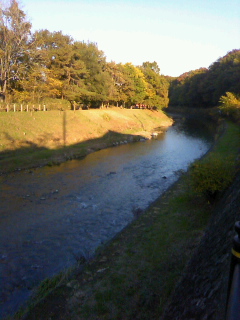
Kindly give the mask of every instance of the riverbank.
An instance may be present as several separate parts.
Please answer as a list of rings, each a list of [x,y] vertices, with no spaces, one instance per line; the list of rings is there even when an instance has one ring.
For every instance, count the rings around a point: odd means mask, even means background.
[[[211,204],[203,198],[193,194],[189,188],[188,178],[189,174],[182,176],[174,186],[170,189],[144,213],[136,212],[137,219],[107,245],[99,249],[95,257],[89,260],[85,257],[78,257],[78,265],[73,270],[63,273],[52,279],[45,280],[40,287],[35,299],[25,316],[19,314],[14,319],[130,319],[160,319],[176,284],[180,279],[187,262],[204,237],[206,228],[211,218],[212,214],[218,210],[217,204]],[[230,153],[234,154],[235,158],[239,148],[239,128],[235,126],[229,126],[226,131],[210,153],[220,152],[223,158]],[[233,227],[234,222],[230,218],[228,229]],[[199,268],[207,261],[205,260],[199,263]],[[214,290],[210,296],[216,298]],[[184,297],[183,290],[180,296]],[[220,253],[218,259],[222,258]]]
[[[140,110],[134,109],[108,108],[110,109],[97,109],[72,111],[22,112],[0,113],[0,173],[4,173],[29,168],[58,164],[71,159],[81,158],[92,152],[105,148],[114,146],[120,143],[127,143],[151,138],[151,134],[156,131],[161,127],[167,127],[172,125],[173,120],[161,111]]]
[[[240,174],[238,174],[230,188],[224,194],[216,207],[199,245],[187,265],[168,303],[161,320],[201,319],[225,320],[227,304],[228,283],[230,271],[232,240],[236,233],[234,229],[235,222],[240,220]]]

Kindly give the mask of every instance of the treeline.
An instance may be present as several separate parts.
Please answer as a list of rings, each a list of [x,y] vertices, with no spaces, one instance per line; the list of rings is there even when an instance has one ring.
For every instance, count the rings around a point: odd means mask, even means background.
[[[136,105],[146,108],[154,108],[161,109],[169,105],[180,107],[210,107],[218,105],[220,98],[228,92],[235,95],[240,94],[240,50],[234,50],[216,61],[208,68],[203,68],[185,73],[176,78],[161,75],[157,62],[145,62],[140,66],[135,66],[131,63],[124,64],[112,62],[107,62],[103,51],[99,50],[95,43],[75,41],[69,35],[65,35],[60,32],[51,32],[47,30],[39,30],[33,33],[31,31],[31,25],[26,16],[16,0],[11,0],[8,6],[0,5],[0,99],[1,105],[11,104],[45,104],[52,109],[56,106],[63,108],[73,108],[81,107],[86,108],[107,105],[129,107]]]
[[[31,26],[24,12],[16,0],[11,0],[9,6],[3,7],[1,4],[0,19],[0,97],[3,103],[42,103],[59,99],[58,101],[69,101],[73,109],[77,106],[96,107],[103,105],[111,105],[129,107],[136,104],[146,107],[155,107],[160,109],[168,105],[168,96],[169,82],[164,76],[160,75],[160,70],[156,62],[145,62],[140,66],[136,67],[130,63],[120,64],[106,62],[103,51],[99,50],[95,43],[74,41],[69,35],[65,35],[60,32],[51,32],[47,30],[41,30],[31,33]]]
[[[173,106],[181,106],[197,108],[200,107],[213,107],[218,105],[221,97],[228,92],[237,95],[240,93],[240,50],[233,50],[212,64],[208,69],[202,68],[182,74],[179,78],[172,78],[169,90],[169,97],[170,101],[169,104]]]

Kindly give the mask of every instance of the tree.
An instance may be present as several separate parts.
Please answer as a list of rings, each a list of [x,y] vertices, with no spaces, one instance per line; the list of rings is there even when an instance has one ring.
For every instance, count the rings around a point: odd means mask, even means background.
[[[118,106],[119,101],[121,100],[120,96],[121,96],[120,92],[122,84],[123,84],[122,76],[119,65],[112,61],[113,62],[107,63],[106,64],[106,71],[108,74],[110,78],[109,79],[109,90],[108,103],[112,104],[116,104]]]
[[[0,88],[2,96],[7,97],[7,93],[11,91],[11,84],[19,80],[20,74],[22,70],[26,67],[26,63],[28,60],[28,47],[29,43],[30,35],[31,24],[27,21],[25,13],[20,9],[17,0],[11,0],[10,6],[4,8],[2,4],[0,6],[0,63],[1,67],[0,74]]]
[[[140,68],[136,67],[131,63],[127,63],[124,65],[125,73],[128,78],[128,86],[124,86],[126,87],[124,89],[127,95],[128,101],[126,101],[132,105],[133,104],[144,103],[145,98],[148,94],[148,86],[143,73],[140,69]]]
[[[230,92],[226,92],[226,94],[222,96],[221,97],[219,102],[220,104],[219,108],[224,114],[233,118],[234,119],[239,121],[240,119],[240,97]]]
[[[215,78],[214,79],[214,88],[212,96],[212,105],[216,106],[218,104],[220,97],[228,91],[237,94],[240,92],[240,50],[233,50],[228,53],[223,57],[219,59],[209,67],[209,74],[211,79]]]
[[[77,46],[76,51],[79,55],[79,59],[84,62],[87,72],[84,79],[86,90],[85,94],[82,96],[82,100],[85,104],[89,104],[93,107],[100,107],[101,104],[109,100],[110,89],[111,83],[111,77],[107,70],[107,66],[106,59],[104,55],[103,51],[99,50],[96,44],[91,42],[87,43],[83,42],[77,42],[76,45]]]
[[[80,102],[82,96],[88,92],[84,81],[87,76],[88,72],[79,52],[79,47],[78,42],[73,42],[73,40],[70,36],[61,34],[63,32],[50,32],[47,30],[42,30],[35,32],[33,41],[35,50],[32,55],[34,61],[40,69],[41,76],[38,79],[39,85],[44,83],[48,91],[45,92],[45,97],[52,97],[65,99],[71,102],[72,108],[76,102]]]
[[[126,102],[128,107],[132,104],[131,102],[134,95],[135,90],[135,86],[133,77],[131,77],[129,71],[126,67],[127,66],[120,63],[118,64],[114,63],[116,62],[112,62],[107,64],[107,71],[110,75],[111,79],[111,83],[110,90],[109,99],[111,102],[115,102],[118,106],[126,106]]]
[[[217,105],[221,96],[227,92],[231,92],[237,94],[240,92],[240,50],[233,50],[212,64],[208,69],[203,68],[185,73],[171,82],[170,91],[170,104],[173,105],[193,107],[212,107]]]
[[[143,62],[142,67],[144,70],[148,70],[149,69],[155,73],[156,74],[160,75],[160,69],[156,61],[152,62],[150,62],[146,61],[148,62]]]
[[[148,94],[145,100],[146,104],[147,104],[152,107],[154,106],[158,108],[159,109],[161,109],[168,106],[168,96],[169,82],[165,77],[160,75],[160,69],[158,66],[157,62],[153,61],[155,62],[149,63],[151,62],[144,62],[140,68],[143,72],[145,79],[148,84],[148,90],[147,92]]]

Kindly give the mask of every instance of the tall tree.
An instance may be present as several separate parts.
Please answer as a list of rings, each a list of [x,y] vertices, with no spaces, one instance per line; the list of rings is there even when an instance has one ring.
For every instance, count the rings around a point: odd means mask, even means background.
[[[65,99],[71,102],[72,106],[76,102],[80,101],[82,94],[87,92],[84,80],[88,72],[87,71],[85,64],[81,59],[79,52],[79,47],[77,42],[73,42],[73,39],[67,35],[63,35],[62,32],[50,32],[47,30],[42,30],[35,32],[33,39],[35,50],[33,54],[33,60],[39,68],[41,75],[38,79],[39,85],[44,83],[48,91],[45,92],[45,96]]]
[[[129,79],[129,85],[127,89],[127,93],[128,101],[131,104],[143,103],[145,99],[148,94],[148,86],[143,73],[140,69],[140,68],[136,67],[131,63],[127,63],[124,65],[125,71]]]
[[[21,10],[17,1],[15,0],[11,0],[9,7],[5,7],[0,3],[0,68],[1,66],[0,75],[0,86],[1,94],[5,97],[7,97],[7,94],[11,89],[10,83],[18,80],[22,69],[26,68],[26,64],[28,53],[27,49],[29,44],[31,24],[27,21],[25,13]]]
[[[87,43],[83,42],[76,42],[76,51],[78,55],[80,60],[84,62],[87,72],[84,77],[84,81],[86,89],[85,93],[82,97],[82,101],[87,104],[91,104],[91,106],[95,107],[99,107],[103,102],[108,100],[109,90],[110,86],[111,78],[108,72],[107,73],[106,60],[103,51],[99,50],[96,44],[91,42]]]
[[[144,62],[140,68],[142,70],[146,80],[148,84],[148,95],[146,98],[146,104],[157,107],[159,109],[161,109],[168,106],[168,96],[169,82],[165,77],[160,75],[160,69],[158,66],[157,62],[153,61],[155,62]]]
[[[116,64],[115,62],[111,62],[107,64],[107,70],[111,77],[111,83],[110,90],[109,99],[111,103],[116,103],[117,106],[124,106],[127,101],[130,101],[132,96],[133,96],[134,92],[134,81],[129,76],[129,74],[126,69],[124,65],[120,64],[122,63]],[[131,104],[130,102],[128,103]]]

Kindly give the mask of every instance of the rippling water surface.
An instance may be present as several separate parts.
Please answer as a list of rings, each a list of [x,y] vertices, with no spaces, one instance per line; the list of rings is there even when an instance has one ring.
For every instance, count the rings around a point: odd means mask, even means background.
[[[168,188],[171,184],[177,180],[179,170],[186,170],[193,160],[202,156],[210,148],[211,140],[207,131],[202,127],[191,121],[189,126],[181,122],[160,135],[154,140],[125,145],[99,151],[89,155],[83,160],[70,161],[55,167],[48,167],[16,173],[1,177],[0,239],[0,317],[15,311],[26,299],[34,287],[46,277],[51,276],[75,263],[77,257],[81,255],[91,255],[97,247],[111,238],[133,220],[133,211],[137,208],[144,209]]]

